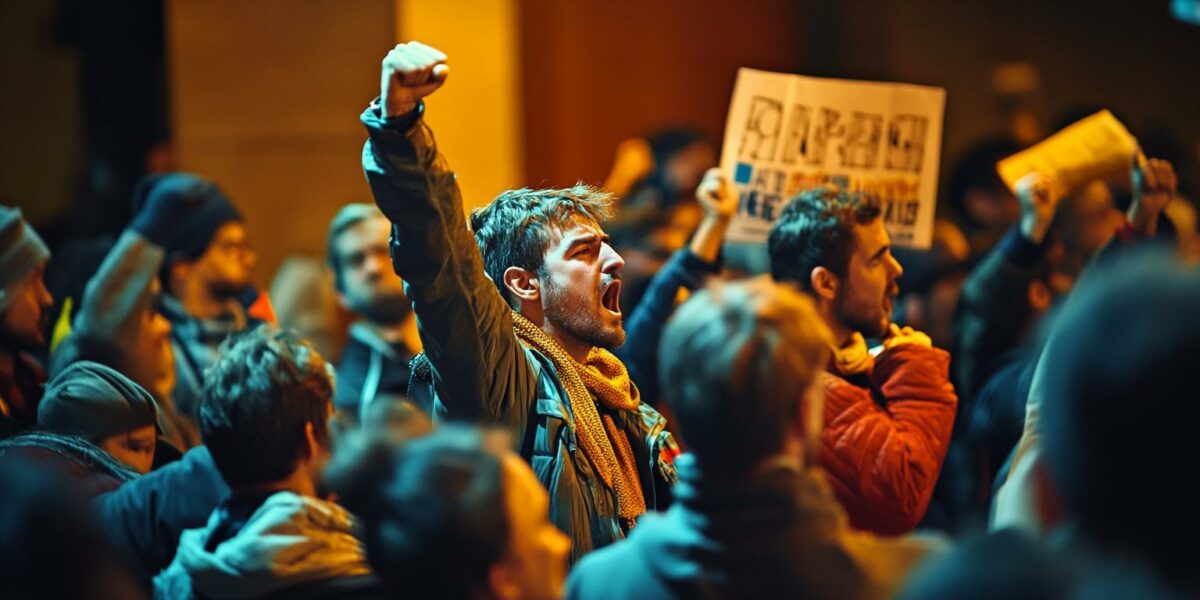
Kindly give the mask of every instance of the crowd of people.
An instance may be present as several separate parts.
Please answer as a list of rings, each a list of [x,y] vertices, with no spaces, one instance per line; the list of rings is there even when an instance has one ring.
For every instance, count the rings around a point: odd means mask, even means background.
[[[46,270],[57,259],[16,208],[0,207],[0,567],[6,596],[102,598],[731,598],[1188,597],[1199,593],[1189,495],[1167,485],[1200,451],[1187,389],[1200,349],[1200,282],[1189,248],[1196,232],[1171,163],[1136,153],[1125,173],[1066,190],[1048,173],[1030,173],[1009,192],[993,166],[1019,146],[992,141],[970,154],[950,185],[962,222],[939,222],[931,252],[892,248],[878,197],[829,186],[803,190],[783,209],[766,242],[770,273],[754,274],[726,262],[722,245],[739,202],[701,133],[677,129],[622,148],[606,186],[510,190],[466,216],[455,175],[424,119],[425,101],[449,79],[447,55],[417,41],[392,48],[382,63],[380,96],[360,115],[368,136],[361,160],[375,204],[345,204],[328,226],[327,264],[336,301],[355,317],[335,365],[251,284],[255,255],[238,208],[211,180],[181,172],[148,177],[134,191],[134,218],[65,302],[46,287]]]

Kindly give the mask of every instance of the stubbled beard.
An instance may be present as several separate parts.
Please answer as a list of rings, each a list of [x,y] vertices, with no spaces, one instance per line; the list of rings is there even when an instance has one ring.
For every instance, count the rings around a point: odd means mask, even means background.
[[[351,307],[352,311],[362,315],[367,321],[382,325],[396,325],[405,319],[412,311],[411,301],[404,294],[395,294],[361,302]]]
[[[880,299],[878,306],[855,305],[846,298],[846,294],[840,292],[835,301],[835,313],[839,321],[850,330],[859,332],[869,338],[881,338],[886,336],[891,315],[883,313],[883,299]],[[889,297],[895,298],[895,284],[888,286]],[[880,311],[874,315],[867,314],[876,311]]]
[[[544,290],[547,295],[547,301],[544,309],[545,317],[558,329],[591,346],[613,351],[625,343],[625,332],[622,323],[614,329],[607,328],[598,314],[597,307],[551,284],[547,276]]]

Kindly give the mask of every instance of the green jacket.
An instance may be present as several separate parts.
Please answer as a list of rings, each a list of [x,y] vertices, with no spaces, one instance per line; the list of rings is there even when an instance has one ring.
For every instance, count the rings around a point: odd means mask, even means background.
[[[468,229],[456,177],[436,148],[430,131],[421,118],[421,109],[406,118],[384,120],[374,105],[361,115],[370,136],[363,153],[363,167],[377,203],[393,224],[392,255],[395,271],[403,278],[415,312],[435,388],[434,419],[496,424],[512,432],[519,454],[528,461],[551,497],[550,519],[573,539],[572,560],[626,536],[618,518],[616,493],[602,482],[578,445],[573,418],[566,393],[549,358],[521,344],[514,332],[510,309],[484,271],[477,243]],[[662,508],[673,480],[673,439],[665,430],[665,418],[643,403],[638,412],[613,413],[616,424],[628,436],[635,454],[648,508]]]

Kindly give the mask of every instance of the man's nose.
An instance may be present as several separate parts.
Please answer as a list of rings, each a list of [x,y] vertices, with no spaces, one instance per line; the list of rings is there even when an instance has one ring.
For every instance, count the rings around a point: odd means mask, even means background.
[[[601,255],[604,272],[615,273],[619,273],[625,265],[625,261],[610,244],[606,242],[602,244]]]

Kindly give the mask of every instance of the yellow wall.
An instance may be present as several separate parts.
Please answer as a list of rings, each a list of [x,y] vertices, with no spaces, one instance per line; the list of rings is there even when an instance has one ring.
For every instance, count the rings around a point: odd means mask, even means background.
[[[260,260],[255,278],[265,286],[285,256],[296,253],[324,256],[327,225],[338,207],[349,201],[370,202],[371,196],[361,170],[361,150],[366,134],[357,117],[379,90],[379,64],[394,39],[395,7],[393,0],[167,0],[167,53],[172,122],[180,168],[206,175],[220,184],[243,212]]]
[[[417,40],[440,49],[448,55],[451,72],[446,85],[431,96],[426,106],[426,118],[434,131],[441,150],[457,173],[467,209],[487,203],[501,191],[523,185],[523,143],[521,139],[519,26],[516,0],[397,0],[397,29],[399,41]]]

